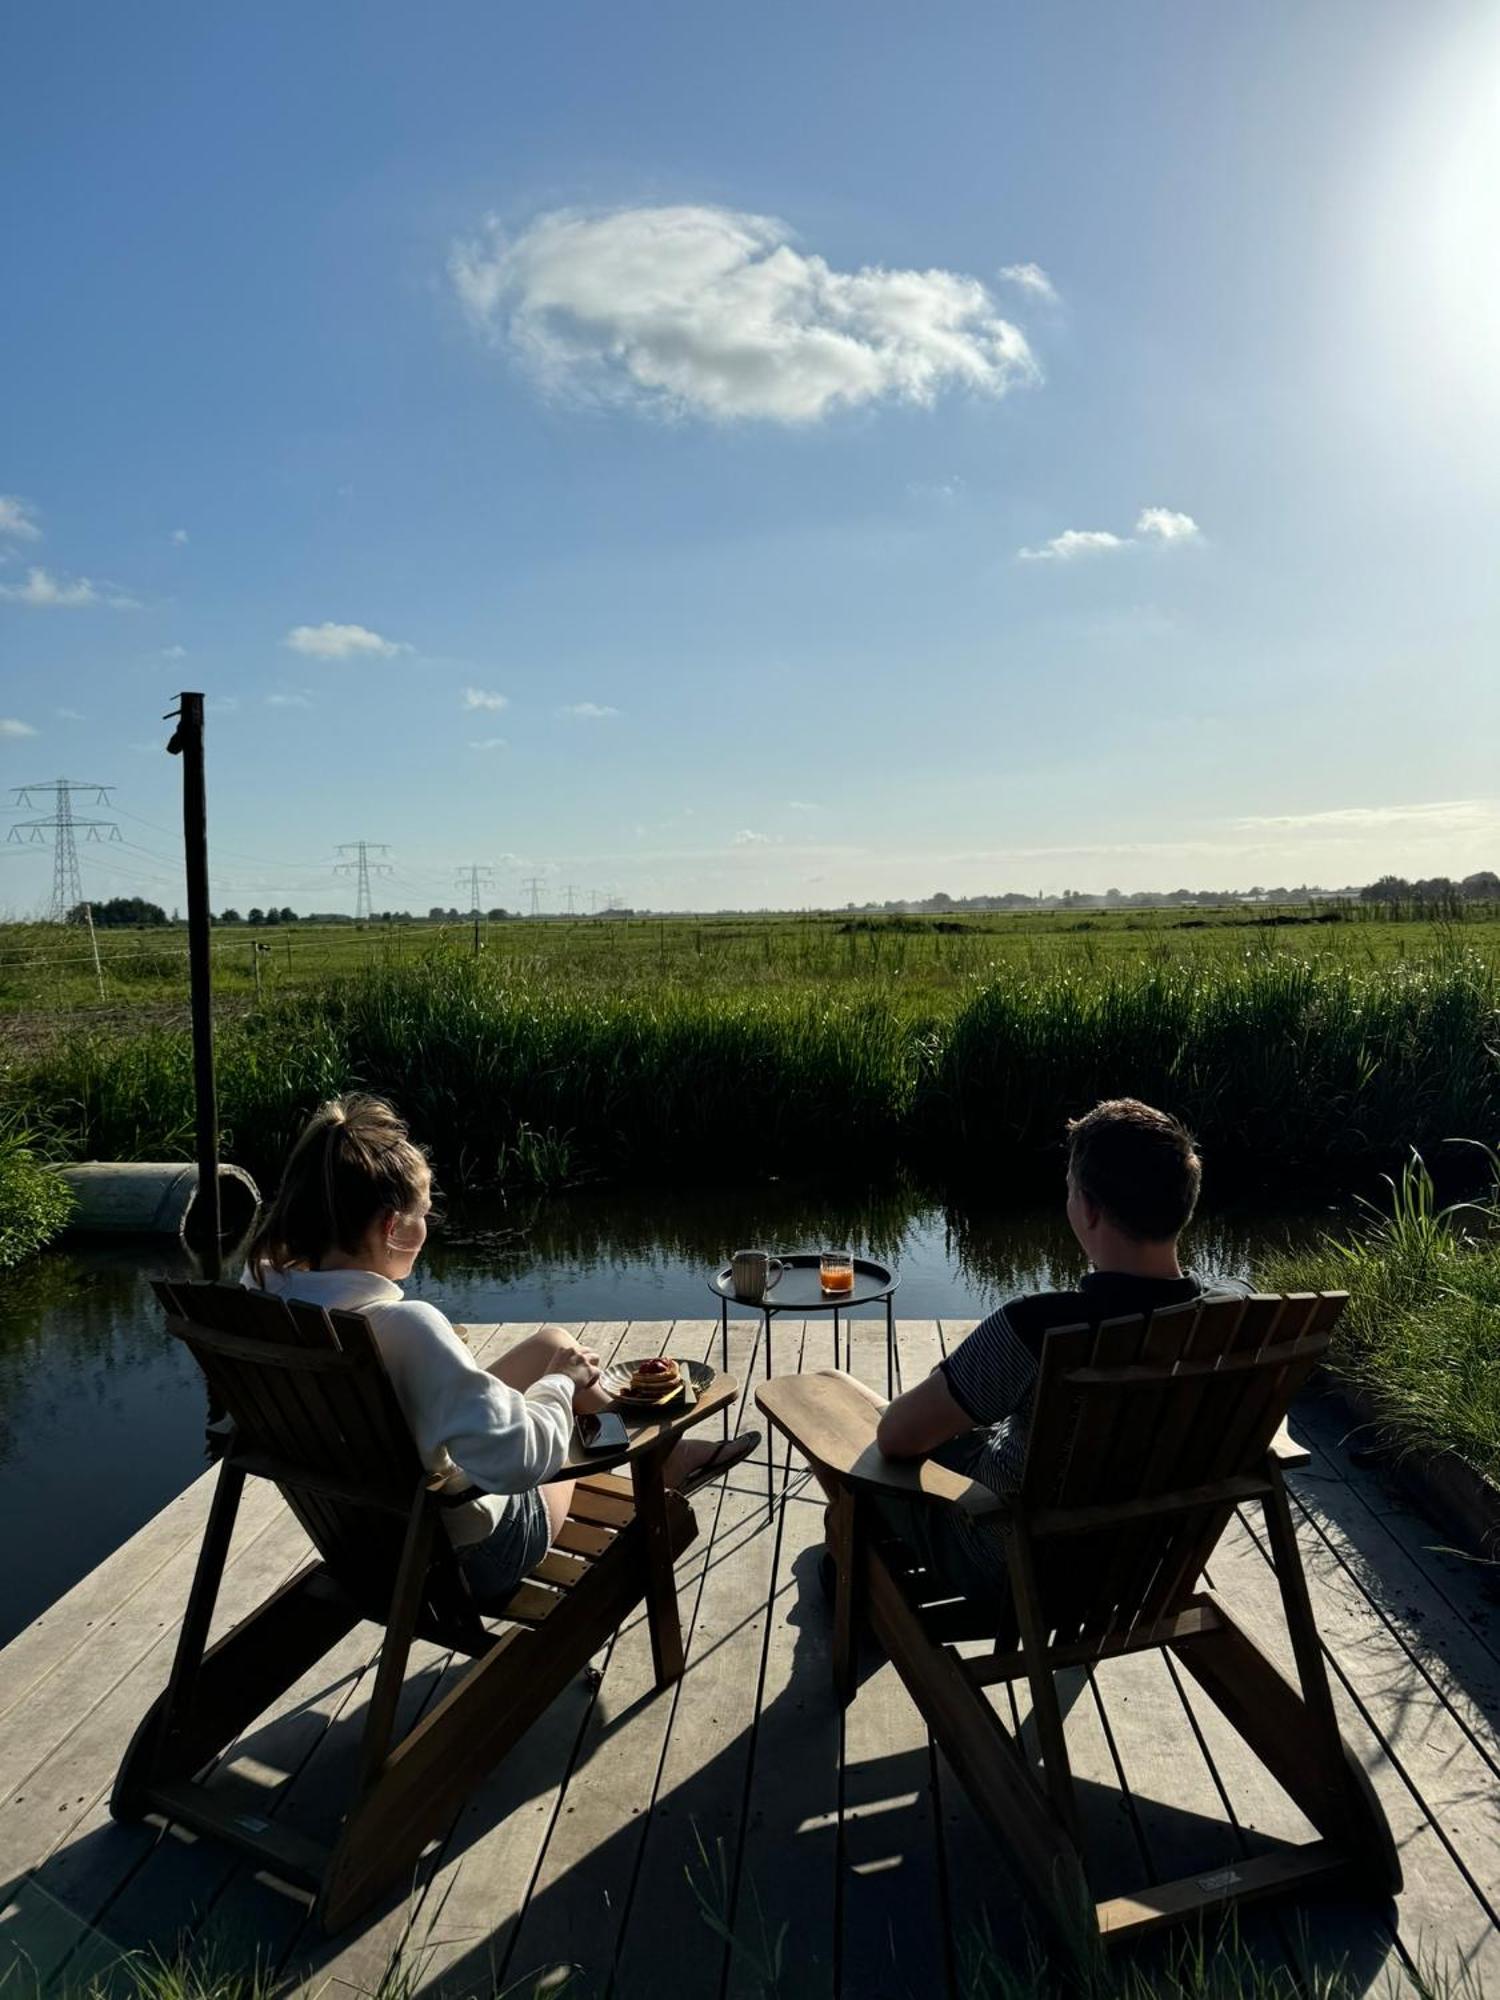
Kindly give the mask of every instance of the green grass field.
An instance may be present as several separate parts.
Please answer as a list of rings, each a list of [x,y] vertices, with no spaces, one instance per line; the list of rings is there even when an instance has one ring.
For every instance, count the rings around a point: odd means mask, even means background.
[[[467,926],[220,928],[214,940],[222,1006],[218,1042],[220,1106],[230,1156],[272,1176],[299,1122],[322,1095],[358,1085],[390,1093],[430,1144],[450,1187],[623,1175],[877,1174],[907,1166],[933,1181],[1024,1179],[1056,1146],[1064,1120],[1104,1095],[1135,1094],[1177,1110],[1199,1131],[1216,1168],[1350,1180],[1453,1137],[1490,1138],[1500,1122],[1500,926],[1489,913],[1446,925],[1254,909],[1203,916],[998,917],[987,920],[756,919],[497,923],[475,941]],[[0,1103],[64,1156],[177,1157],[190,1151],[192,1108],[182,932],[113,933],[100,940],[106,1001],[78,973],[76,933],[11,933]],[[256,997],[252,953],[259,943],[262,993]]]
[[[1461,921],[1393,920],[1377,907],[1346,905],[1110,912],[888,917],[850,915],[508,920],[480,925],[480,956],[516,979],[605,992],[679,988],[732,991],[797,987],[841,992],[862,984],[940,1001],[995,975],[1137,963],[1193,962],[1276,952],[1321,958],[1356,971],[1400,964],[1423,965],[1465,950],[1500,965],[1500,905],[1472,904]],[[24,1016],[37,1025],[49,1013],[181,1002],[187,991],[186,932],[182,927],[99,931],[100,972],[96,974],[87,932],[50,925],[4,925],[0,927],[0,1015]],[[474,955],[471,924],[405,923],[216,926],[213,943],[216,989],[225,998],[271,997],[314,986],[351,971],[402,966],[437,952]]]

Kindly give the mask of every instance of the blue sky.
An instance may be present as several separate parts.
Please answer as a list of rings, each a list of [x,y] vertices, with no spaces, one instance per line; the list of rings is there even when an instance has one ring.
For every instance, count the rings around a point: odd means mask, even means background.
[[[1500,21],[1480,4],[1042,5],[568,5],[54,5],[11,13],[0,72],[0,209],[7,298],[0,390],[0,770],[7,785],[60,776],[113,784],[127,848],[85,851],[89,889],[181,897],[172,857],[178,778],[158,718],[182,685],[208,693],[215,901],[347,908],[336,843],[388,841],[396,905],[455,900],[459,864],[489,863],[501,903],[532,873],[648,906],[810,905],[931,891],[1363,880],[1382,871],[1459,873],[1497,863],[1500,597]],[[1,846],[0,908],[35,908],[51,886],[47,855]]]

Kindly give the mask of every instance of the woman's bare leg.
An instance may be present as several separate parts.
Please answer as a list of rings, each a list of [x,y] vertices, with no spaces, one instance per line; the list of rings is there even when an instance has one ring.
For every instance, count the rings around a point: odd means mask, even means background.
[[[563,1355],[581,1351],[579,1342],[562,1327],[548,1324],[516,1344],[491,1365],[488,1372],[511,1387],[524,1391],[554,1369]]]

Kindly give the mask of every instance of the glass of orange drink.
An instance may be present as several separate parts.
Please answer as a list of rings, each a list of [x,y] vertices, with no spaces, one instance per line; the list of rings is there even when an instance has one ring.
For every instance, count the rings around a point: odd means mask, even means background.
[[[854,1287],[854,1264],[852,1252],[848,1250],[829,1250],[820,1254],[820,1282],[823,1293],[833,1297],[851,1293]]]

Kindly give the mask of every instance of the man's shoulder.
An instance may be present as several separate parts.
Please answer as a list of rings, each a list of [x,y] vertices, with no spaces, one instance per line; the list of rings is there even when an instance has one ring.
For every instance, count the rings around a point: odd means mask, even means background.
[[[999,1310],[1012,1333],[1037,1354],[1046,1334],[1058,1328],[1086,1324],[1091,1318],[1090,1307],[1083,1295],[1075,1290],[1041,1291],[1017,1296],[1007,1301]]]

